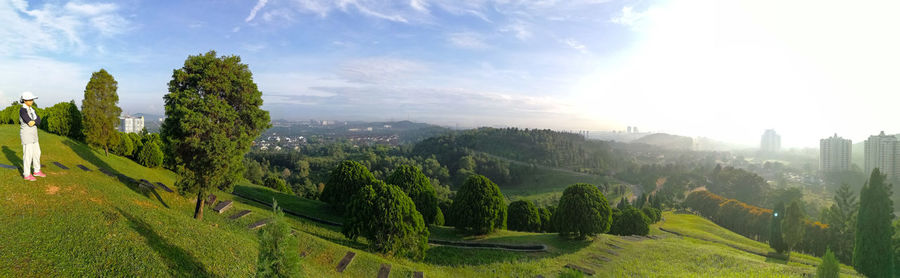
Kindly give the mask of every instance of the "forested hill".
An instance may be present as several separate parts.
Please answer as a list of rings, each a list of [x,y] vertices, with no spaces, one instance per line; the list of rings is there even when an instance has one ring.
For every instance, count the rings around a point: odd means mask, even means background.
[[[583,172],[604,173],[617,159],[612,149],[605,141],[589,141],[579,134],[561,132],[549,130],[509,128],[491,128],[485,127],[429,138],[418,143],[414,147],[412,153],[416,155],[425,156],[435,155],[440,162],[452,169],[460,168],[461,159],[473,151],[477,151],[527,163],[570,169]]]

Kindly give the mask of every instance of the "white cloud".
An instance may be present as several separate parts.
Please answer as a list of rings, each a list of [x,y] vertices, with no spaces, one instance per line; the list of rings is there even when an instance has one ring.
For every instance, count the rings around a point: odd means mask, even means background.
[[[482,49],[490,47],[484,40],[483,35],[477,33],[471,32],[460,32],[458,33],[453,33],[449,34],[447,40],[452,44],[457,47],[468,49]]]
[[[574,39],[570,38],[568,38],[563,41],[566,45],[584,54],[588,54],[589,52],[586,46],[580,42]]]
[[[421,12],[425,13],[429,12],[428,8],[428,4],[423,0],[410,0],[410,6],[414,9]]]
[[[524,22],[520,21],[517,21],[511,24],[510,24],[505,27],[500,29],[500,31],[505,32],[510,32],[514,33],[516,38],[523,41],[530,39],[532,36],[532,32],[528,28]]]
[[[350,82],[361,83],[387,83],[397,81],[405,80],[414,75],[424,73],[428,71],[428,67],[422,63],[410,60],[382,57],[358,59],[345,62],[339,68],[337,73],[339,77]]]
[[[622,8],[621,13],[611,18],[609,21],[618,24],[628,26],[633,26],[638,23],[646,17],[646,13],[638,12],[633,12],[633,7],[626,6]]]
[[[255,6],[254,6],[245,20],[245,22],[249,22],[253,20],[256,16],[259,11],[260,10],[267,4],[268,0],[258,0],[258,1]]]
[[[119,8],[116,4],[104,3],[68,2],[61,6],[50,2],[39,7],[29,7],[26,1],[14,1],[12,2],[0,2],[0,32],[0,52],[10,55],[23,54],[33,54],[45,51],[57,52],[73,50],[77,52],[91,48],[105,37],[121,34],[130,28],[130,22],[118,14]]]
[[[48,106],[62,101],[77,100],[82,98],[84,88],[90,76],[91,71],[80,65],[55,60],[47,58],[32,56],[3,59],[0,63],[0,90],[13,93],[5,98],[15,98],[16,92],[30,91],[40,96],[41,106]],[[52,77],[52,82],[47,82],[47,77]],[[0,103],[1,106],[8,103]]]

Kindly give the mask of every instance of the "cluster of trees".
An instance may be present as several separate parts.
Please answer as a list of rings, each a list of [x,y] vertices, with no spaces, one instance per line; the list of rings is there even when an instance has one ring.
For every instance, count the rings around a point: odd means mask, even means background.
[[[129,158],[143,166],[153,168],[162,166],[164,157],[161,146],[162,142],[159,134],[153,133],[147,133],[145,129],[140,134],[134,133],[128,133],[116,132],[114,142],[110,149],[113,154]]]
[[[345,160],[354,160],[367,167],[376,178],[385,180],[392,170],[403,165],[413,166],[420,169],[428,178],[440,198],[449,198],[450,192],[449,186],[451,182],[449,170],[433,157],[411,156],[400,147],[393,147],[384,145],[366,146],[355,145],[345,140],[330,142],[310,138],[307,144],[300,146],[298,150],[254,150],[248,153],[243,162],[245,166],[244,177],[255,184],[264,184],[266,180],[273,179],[283,180],[287,187],[298,196],[311,199],[318,199],[330,174],[331,170]]]
[[[43,120],[38,128],[54,134],[65,136],[79,141],[84,139],[84,129],[82,125],[83,116],[73,101],[68,102],[60,102],[48,108],[40,108],[34,104],[35,113]],[[19,124],[19,111],[23,104],[15,102],[0,112],[0,124]]]
[[[354,240],[360,236],[366,237],[374,250],[387,254],[396,255],[417,259],[424,259],[429,233],[425,225],[438,220],[439,210],[436,197],[430,183],[421,171],[413,166],[401,167],[394,171],[389,180],[400,185],[389,184],[377,179],[365,166],[357,162],[347,160],[334,168],[322,192],[320,199],[345,216],[345,222],[341,232],[347,237]],[[426,222],[419,210],[428,212],[432,222]]]
[[[684,201],[683,205],[694,210],[701,215],[730,230],[747,237],[760,241],[768,241],[773,248],[780,252],[791,250],[800,251],[820,256],[824,253],[828,242],[832,241],[834,237],[828,230],[828,225],[810,220],[806,218],[798,202],[794,202],[786,208],[784,203],[772,210],[758,207],[733,199],[723,197],[704,190],[692,192]]]
[[[764,205],[770,189],[770,187],[766,180],[754,173],[742,169],[731,167],[722,167],[717,165],[710,176],[711,183],[707,186],[708,190],[720,195],[753,205],[760,206]]]

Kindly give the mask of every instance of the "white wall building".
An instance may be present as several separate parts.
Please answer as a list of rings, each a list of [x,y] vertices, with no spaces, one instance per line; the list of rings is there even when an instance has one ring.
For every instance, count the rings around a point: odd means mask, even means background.
[[[120,132],[129,133],[139,133],[144,127],[144,117],[135,117],[126,115],[118,117],[120,118],[119,130]]]
[[[764,132],[761,139],[760,151],[766,153],[776,153],[780,151],[781,145],[781,137],[773,129],[769,129]]]
[[[838,137],[836,133],[834,136],[820,140],[820,161],[819,166],[822,172],[837,172],[850,170],[851,162],[852,142],[851,140]]]
[[[868,179],[873,169],[878,168],[882,174],[887,175],[889,179],[896,179],[899,172],[897,168],[900,164],[898,164],[898,147],[900,147],[895,136],[886,135],[883,131],[878,135],[870,136],[865,142],[865,174]]]

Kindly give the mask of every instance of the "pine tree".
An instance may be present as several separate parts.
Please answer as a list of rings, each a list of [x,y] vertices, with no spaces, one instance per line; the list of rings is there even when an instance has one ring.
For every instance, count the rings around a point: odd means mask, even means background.
[[[827,249],[825,254],[822,258],[821,264],[817,267],[816,278],[839,278],[840,268],[839,263],[836,258],[834,253],[829,249]]]
[[[784,241],[787,243],[789,250],[795,250],[798,244],[802,241],[804,229],[803,224],[804,214],[798,201],[793,201],[786,210],[784,219],[782,224],[783,228]]]
[[[260,109],[263,101],[247,65],[242,63],[239,56],[229,56],[217,57],[213,50],[205,54],[187,57],[182,68],[174,70],[172,79],[169,83],[169,93],[164,96],[166,117],[161,130],[165,151],[179,176],[176,185],[182,194],[197,193],[197,198],[194,217],[202,220],[202,211],[205,193],[214,187],[228,191],[241,176],[243,169],[242,159],[249,150],[252,143],[264,130],[270,127],[268,111]]]
[[[859,205],[857,201],[857,197],[847,184],[842,184],[840,188],[835,192],[834,203],[830,208],[826,210],[827,214],[824,215],[825,221],[833,232],[837,234],[834,241],[830,245],[840,261],[848,263],[852,262],[853,246],[855,238],[856,220]]]
[[[770,223],[770,228],[769,245],[779,253],[784,253],[788,248],[788,247],[783,238],[782,227],[782,221],[784,218],[785,207],[783,202],[779,202],[774,209],[772,217]]]
[[[893,218],[893,206],[890,198],[892,185],[885,183],[886,176],[881,174],[880,170],[876,168],[872,173],[868,182],[863,187],[860,193],[860,204],[856,228],[856,233],[853,257],[853,267],[861,274],[871,277],[893,277],[893,251],[891,240],[894,231],[891,222]]]
[[[116,129],[119,123],[119,117],[121,113],[121,109],[117,106],[118,101],[117,88],[117,82],[104,68],[94,72],[84,91],[84,99],[82,103],[82,111],[85,140],[90,145],[103,148],[107,157],[109,152],[109,148],[118,144],[118,138],[116,135]]]
[[[282,211],[277,205],[277,201],[273,199],[273,220],[259,232],[260,248],[257,263],[257,277],[297,277],[300,273],[300,257],[298,253],[298,249],[299,243],[297,238],[291,234],[291,227],[286,221]]]

